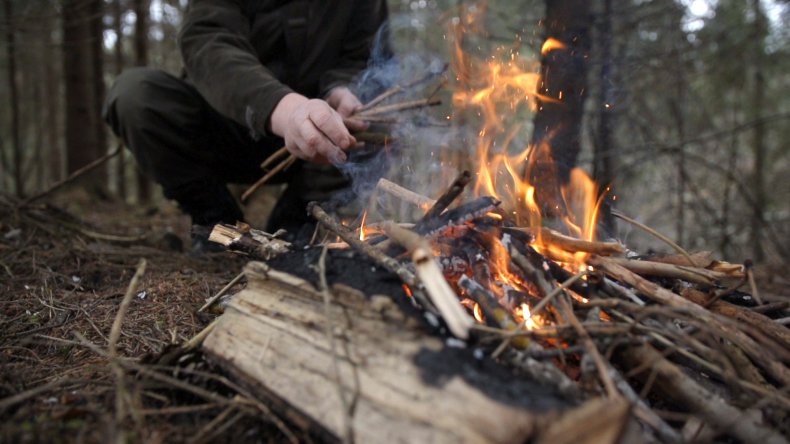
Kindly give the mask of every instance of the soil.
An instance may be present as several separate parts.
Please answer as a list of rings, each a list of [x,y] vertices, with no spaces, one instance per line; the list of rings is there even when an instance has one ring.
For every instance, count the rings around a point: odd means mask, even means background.
[[[110,442],[121,436],[132,442],[282,442],[282,434],[259,414],[249,414],[249,410],[224,412],[227,406],[207,401],[167,384],[158,383],[127,371],[124,379],[129,392],[128,416],[115,417],[116,380],[108,360],[79,341],[89,341],[101,351],[108,348],[108,338],[120,304],[140,260],[147,260],[147,268],[123,321],[118,347],[118,356],[155,364],[159,356],[198,333],[217,315],[196,313],[198,308],[243,269],[244,258],[227,254],[192,256],[189,251],[189,219],[168,203],[152,206],[130,206],[122,203],[98,201],[78,192],[66,195],[60,194],[53,206],[35,205],[26,209],[15,209],[11,198],[0,196],[0,409],[0,442]],[[232,399],[236,392],[216,380],[223,376],[197,353],[182,357],[175,367],[161,367],[157,370]]]

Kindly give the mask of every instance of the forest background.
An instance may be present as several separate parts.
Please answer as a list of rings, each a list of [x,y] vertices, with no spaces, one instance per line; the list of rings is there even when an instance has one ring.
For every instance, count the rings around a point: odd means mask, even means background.
[[[617,193],[617,207],[663,232],[690,250],[711,250],[727,260],[784,263],[790,258],[790,149],[787,142],[790,131],[790,83],[789,32],[790,2],[783,0],[593,0],[586,2],[591,40],[580,164],[601,183],[612,183]],[[0,135],[0,190],[20,197],[32,195],[118,147],[119,142],[99,118],[105,92],[117,74],[127,67],[148,65],[179,74],[182,65],[176,45],[177,30],[188,5],[188,0],[1,0],[0,30],[3,46],[0,59]],[[404,25],[393,36],[396,49],[428,53],[450,59],[441,21],[469,2],[445,0],[390,0],[392,19]],[[506,45],[518,40],[538,57],[542,37],[541,20],[548,2],[564,0],[487,1],[485,34],[473,44]],[[79,183],[93,194],[135,205],[161,201],[155,186],[138,173],[127,151],[90,180]]]

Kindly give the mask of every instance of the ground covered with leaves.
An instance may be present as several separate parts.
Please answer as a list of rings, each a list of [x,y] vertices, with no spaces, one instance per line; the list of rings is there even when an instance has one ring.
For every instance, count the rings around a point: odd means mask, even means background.
[[[246,260],[226,254],[195,256],[189,252],[189,220],[168,204],[144,208],[109,202],[97,202],[84,196],[61,197],[54,205],[34,204],[20,207],[17,200],[0,195],[0,405],[0,442],[112,442],[120,438],[133,442],[282,442],[288,428],[268,414],[267,407],[248,398],[242,388],[235,386],[197,352],[183,353],[180,347],[207,326],[217,315],[197,312],[200,307],[240,272]],[[141,258],[148,263],[122,320],[116,358],[109,354],[111,330]]]

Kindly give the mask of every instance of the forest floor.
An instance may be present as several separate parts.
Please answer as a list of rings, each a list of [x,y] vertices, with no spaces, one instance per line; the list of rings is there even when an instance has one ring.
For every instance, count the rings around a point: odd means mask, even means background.
[[[132,442],[282,442],[282,435],[255,409],[199,397],[201,387],[230,399],[239,393],[198,353],[182,355],[176,363],[162,359],[168,352],[196,335],[218,315],[198,312],[198,308],[239,273],[246,261],[240,257],[225,253],[196,256],[190,254],[189,219],[168,203],[146,207],[99,201],[78,192],[59,195],[52,206],[37,205],[18,210],[10,198],[0,196],[0,405],[0,442],[120,442],[119,437]],[[115,362],[107,357],[112,326],[135,270],[143,257],[148,265],[123,319]],[[177,389],[166,377],[157,380],[126,365],[118,367],[110,363],[120,362],[145,365],[148,369],[188,384]],[[115,407],[118,394],[125,395],[124,415]],[[123,368],[123,388],[119,392],[117,368]],[[123,237],[142,238],[131,242]]]
[[[0,442],[89,442],[188,442],[284,442],[283,423],[272,419],[265,405],[232,401],[249,397],[242,388],[234,386],[198,352],[179,353],[177,361],[167,357],[216,318],[218,313],[198,313],[198,309],[241,271],[247,260],[227,253],[196,256],[190,254],[189,221],[169,202],[143,207],[93,199],[79,192],[59,193],[51,205],[37,204],[21,209],[10,198],[0,195],[0,393]],[[122,322],[117,358],[107,357],[112,327],[138,264],[143,257],[148,263]],[[757,283],[766,294],[787,295],[790,288],[783,263],[757,268]],[[247,213],[254,226],[263,226],[262,214],[273,199],[270,195]]]

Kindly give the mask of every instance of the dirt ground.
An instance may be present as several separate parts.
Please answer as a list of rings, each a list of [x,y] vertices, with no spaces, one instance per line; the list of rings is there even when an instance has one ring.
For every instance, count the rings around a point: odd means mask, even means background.
[[[15,208],[11,198],[0,196],[0,406],[0,442],[120,442],[118,438],[133,442],[283,442],[283,434],[265,417],[265,406],[254,407],[236,401],[243,390],[232,385],[198,353],[189,353],[172,362],[162,357],[201,331],[218,315],[196,312],[200,306],[240,272],[246,260],[224,253],[195,257],[189,253],[189,220],[170,204],[135,206],[93,199],[78,192],[57,195],[51,207],[38,204],[24,209]],[[113,366],[107,354],[111,329],[134,272],[143,257],[148,264],[123,320],[117,347],[119,365]],[[204,388],[222,398],[207,399],[199,389]],[[156,375],[138,372],[140,363]],[[173,381],[186,383],[178,388]]]

